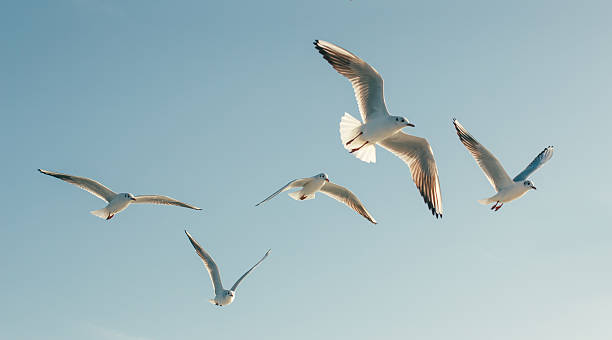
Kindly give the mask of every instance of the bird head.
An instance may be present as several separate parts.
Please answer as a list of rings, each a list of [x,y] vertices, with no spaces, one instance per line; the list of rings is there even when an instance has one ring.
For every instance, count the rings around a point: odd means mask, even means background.
[[[124,194],[120,194],[127,199],[134,201],[136,200],[135,196],[133,194],[129,193],[122,193]]]
[[[531,180],[527,180],[523,182],[523,184],[524,186],[530,188],[528,189],[532,189],[537,190],[533,183],[533,182],[529,181]]]
[[[415,125],[409,122],[407,118],[399,116],[393,116],[394,121],[396,125],[402,128],[407,126],[414,127],[415,127]]]
[[[313,177],[315,177],[315,178],[324,180],[328,182],[329,182],[329,178],[327,174],[323,173],[321,173],[319,174]]]

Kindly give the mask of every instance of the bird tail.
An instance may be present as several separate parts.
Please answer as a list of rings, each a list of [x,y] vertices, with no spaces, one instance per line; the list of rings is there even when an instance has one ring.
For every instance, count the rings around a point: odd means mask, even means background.
[[[485,205],[495,202],[497,201],[491,197],[487,198],[479,200],[478,201],[479,203]]]
[[[358,119],[345,112],[340,121],[340,136],[344,148],[350,151],[361,146],[365,141],[358,137],[357,136],[362,132],[361,128],[362,124]],[[374,144],[368,144],[353,153],[359,159],[367,163],[376,163],[376,149]]]
[[[109,215],[110,215],[106,208],[102,208],[102,209],[92,211],[89,213],[93,214],[93,215],[103,219],[108,219]]]
[[[213,299],[209,299],[208,301],[212,304],[216,304],[215,300]]]
[[[316,195],[312,194],[304,197],[305,196],[300,192],[302,191],[296,191],[288,194],[289,196],[295,200],[309,200],[315,198],[315,196]],[[303,196],[304,198],[302,198]]]

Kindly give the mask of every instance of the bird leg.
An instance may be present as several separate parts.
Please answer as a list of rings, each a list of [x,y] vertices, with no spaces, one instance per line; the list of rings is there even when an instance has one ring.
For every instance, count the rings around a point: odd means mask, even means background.
[[[357,138],[363,134],[363,132],[362,130],[359,134],[345,144],[346,145],[348,146],[350,144]]]
[[[369,143],[368,142],[367,140],[366,142],[361,145],[360,147],[352,149],[350,152],[351,153],[353,153],[359,150],[364,146]]]
[[[503,203],[500,204],[500,205],[495,208],[495,211],[498,211],[503,205]]]
[[[498,203],[499,205],[499,201],[497,201],[491,208],[491,210],[494,210],[496,207]]]
[[[114,215],[115,214],[110,214],[106,219],[106,220],[110,220]]]
[[[307,198],[307,196],[305,195],[303,195],[298,199],[303,200]]]

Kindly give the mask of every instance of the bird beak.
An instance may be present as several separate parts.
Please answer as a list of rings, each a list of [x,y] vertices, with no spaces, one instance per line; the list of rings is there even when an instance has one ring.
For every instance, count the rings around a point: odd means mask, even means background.
[[[414,127],[415,127],[415,125],[411,123],[407,123],[407,126]]]
[[[330,180],[328,179],[324,179],[328,182],[330,182]]]
[[[131,200],[136,201],[136,198],[130,198]]]
[[[531,186],[532,189],[537,190],[535,186]]]

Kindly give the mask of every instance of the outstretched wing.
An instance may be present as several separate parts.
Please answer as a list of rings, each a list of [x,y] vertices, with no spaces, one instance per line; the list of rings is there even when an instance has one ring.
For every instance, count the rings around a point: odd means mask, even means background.
[[[279,194],[285,191],[293,188],[300,187],[304,186],[309,179],[308,178],[305,178],[301,179],[297,179],[290,182],[272,194],[262,201],[256,204],[256,206],[258,206],[263,203],[266,202],[274,197]]]
[[[470,134],[467,131],[456,119],[453,119],[453,123],[456,129],[456,131],[461,141],[472,155],[484,173],[495,190],[499,192],[502,188],[512,184],[512,181],[509,176],[496,157],[481,144]]]
[[[349,79],[353,87],[363,122],[366,122],[375,116],[382,115],[388,115],[384,99],[383,86],[383,80],[379,73],[372,67],[361,59],[350,52],[332,43],[321,40],[315,40],[314,44],[316,48],[331,65],[335,69],[342,75]]]
[[[441,217],[443,213],[441,193],[437,168],[434,158],[432,149],[426,139],[406,134],[400,131],[395,134],[379,142],[380,145],[400,158],[409,166],[413,180],[420,192],[425,202],[428,206],[432,213],[436,218]]]
[[[526,168],[513,179],[514,182],[519,182],[525,180],[545,163],[552,158],[553,154],[554,148],[553,146],[548,146],[539,154],[535,158]]]
[[[113,191],[96,181],[88,178],[76,176],[60,173],[38,169],[38,171],[44,174],[58,178],[67,182],[73,184],[86,191],[107,202],[109,202],[117,195]]]
[[[202,259],[211,279],[216,296],[224,291],[221,281],[220,273],[218,268],[212,257],[208,254],[190,234],[185,230],[186,235],[199,256]]]
[[[375,220],[371,215],[366,209],[356,195],[349,190],[343,187],[327,181],[319,191],[323,193],[346,205],[354,210],[361,215],[374,224],[378,224]]]
[[[243,279],[255,268],[265,259],[267,258],[271,250],[270,248],[261,259],[252,267],[237,280],[234,284],[230,290],[233,291],[235,291]]]
[[[156,195],[141,195],[136,197],[134,203],[145,203],[154,204],[171,205],[183,207],[192,209],[197,210],[202,210],[201,208],[197,207],[187,204],[166,196]]]

